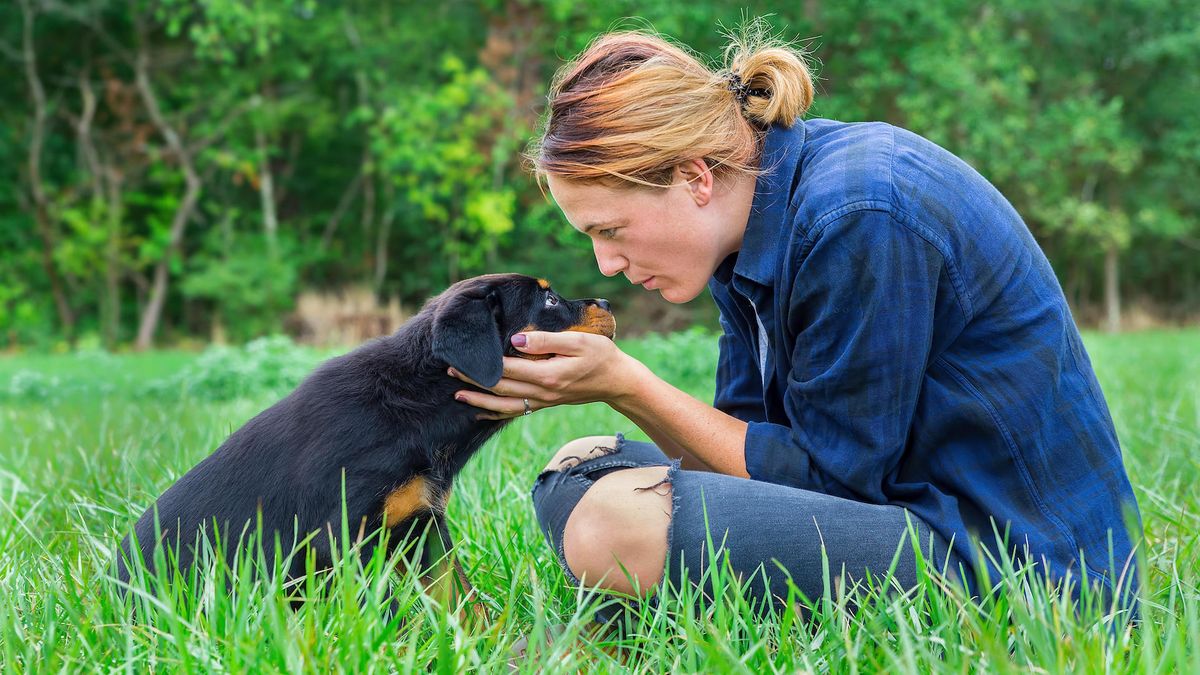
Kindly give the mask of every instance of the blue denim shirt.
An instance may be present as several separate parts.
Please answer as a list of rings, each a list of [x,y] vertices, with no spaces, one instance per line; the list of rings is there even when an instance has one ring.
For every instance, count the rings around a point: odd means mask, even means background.
[[[1003,196],[966,163],[922,137],[886,124],[811,120],[768,131],[751,214],[741,249],[722,263],[708,285],[720,310],[722,327],[715,407],[749,423],[744,452],[750,477],[865,502],[904,506],[939,532],[973,565],[980,565],[968,536],[995,551],[996,532],[1007,533],[1010,552],[1046,564],[1051,577],[1080,576],[1080,550],[1090,578],[1132,576],[1125,513],[1137,518],[1137,509],[1106,403],[1056,277],[1025,224]]]

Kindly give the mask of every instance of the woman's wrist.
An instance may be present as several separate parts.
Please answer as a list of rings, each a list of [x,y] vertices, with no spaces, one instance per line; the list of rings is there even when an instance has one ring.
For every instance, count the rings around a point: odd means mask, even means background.
[[[619,352],[620,356],[616,369],[616,377],[617,387],[605,402],[618,412],[624,414],[636,407],[636,402],[640,397],[643,386],[652,378],[656,377],[652,371],[637,359],[623,352]]]

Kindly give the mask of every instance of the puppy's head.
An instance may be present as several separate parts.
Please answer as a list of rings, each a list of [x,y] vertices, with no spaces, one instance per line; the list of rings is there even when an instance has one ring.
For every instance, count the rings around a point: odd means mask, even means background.
[[[614,337],[616,322],[605,299],[568,300],[557,295],[546,280],[515,274],[498,274],[471,278],[455,284],[432,302],[430,308],[434,313],[432,328],[432,349],[434,355],[481,385],[491,387],[501,378],[502,358],[506,352],[520,354],[510,349],[511,335],[524,331],[580,331]]]

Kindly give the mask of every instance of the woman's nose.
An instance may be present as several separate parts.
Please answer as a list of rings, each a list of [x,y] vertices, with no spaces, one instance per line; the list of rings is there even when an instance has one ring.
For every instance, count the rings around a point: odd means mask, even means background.
[[[598,267],[600,272],[607,277],[611,277],[616,275],[623,271],[627,265],[627,261],[621,256],[609,250],[607,250],[598,242],[594,242],[593,248]]]

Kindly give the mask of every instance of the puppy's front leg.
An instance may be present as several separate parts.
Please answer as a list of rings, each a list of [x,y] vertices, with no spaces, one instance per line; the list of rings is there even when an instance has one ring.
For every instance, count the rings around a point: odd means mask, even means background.
[[[484,621],[486,617],[485,607],[479,595],[471,585],[454,551],[454,546],[443,514],[430,514],[432,531],[427,532],[422,564],[425,573],[421,579],[429,595],[445,607],[457,606],[462,601],[469,603],[471,615],[464,614],[459,617],[465,621],[473,616],[476,621]]]

